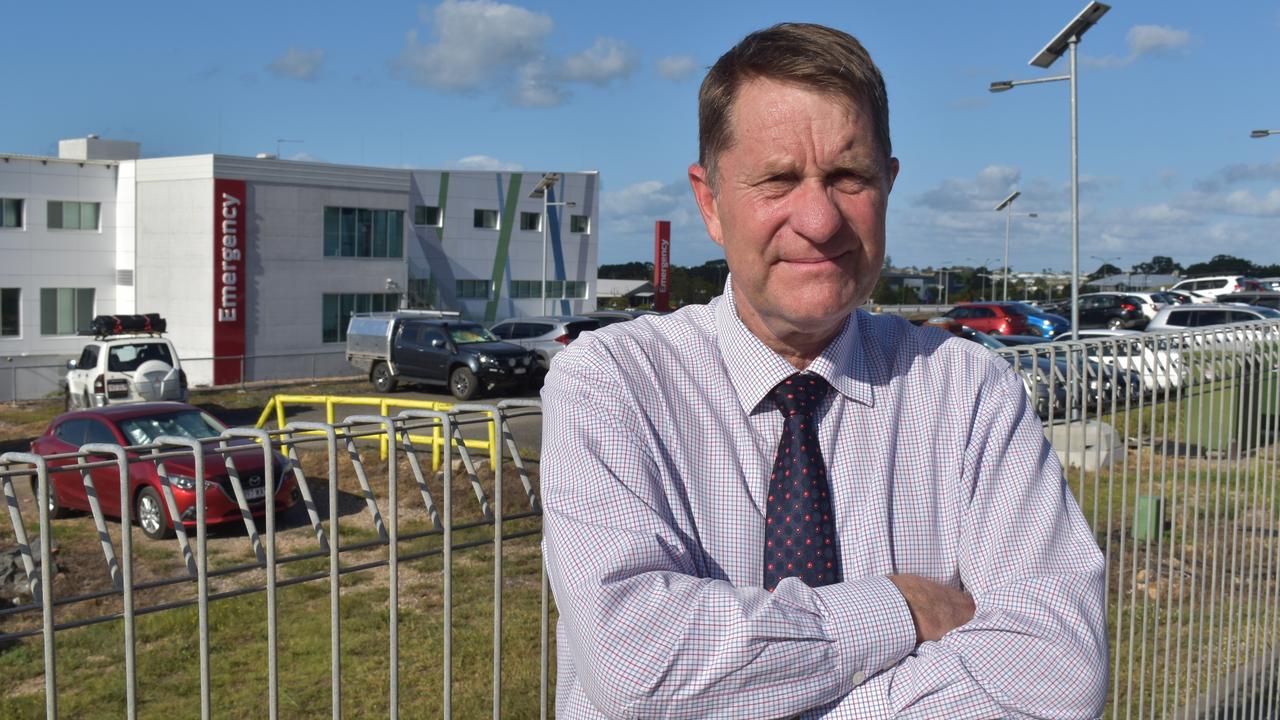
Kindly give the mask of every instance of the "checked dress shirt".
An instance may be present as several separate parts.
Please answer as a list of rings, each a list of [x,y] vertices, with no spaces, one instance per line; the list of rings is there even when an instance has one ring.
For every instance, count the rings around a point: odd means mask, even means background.
[[[543,493],[545,562],[558,608],[556,713],[559,718],[682,718],[1097,717],[1106,698],[1108,669],[1103,594],[1104,562],[1014,372],[979,345],[894,318],[857,313],[808,369],[833,387],[816,411],[819,440],[828,471],[842,581],[813,588],[794,576],[781,579],[772,593],[764,588],[765,497],[784,419],[766,395],[796,369],[769,350],[741,324],[729,288],[723,297],[661,317],[647,317],[584,334],[557,357],[544,387]],[[909,608],[887,576],[910,572],[972,593],[976,617],[937,641],[917,645]]]

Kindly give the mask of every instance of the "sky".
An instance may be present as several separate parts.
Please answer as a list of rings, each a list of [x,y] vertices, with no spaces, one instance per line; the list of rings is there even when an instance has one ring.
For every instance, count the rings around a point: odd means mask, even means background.
[[[688,186],[687,167],[697,156],[696,93],[705,69],[746,33],[781,21],[822,22],[858,36],[882,70],[888,87],[893,148],[903,167],[888,203],[887,252],[896,266],[1002,265],[1007,217],[993,208],[1015,189],[1009,263],[1018,272],[1071,267],[1069,83],[1036,84],[993,95],[989,83],[1067,74],[1066,56],[1046,71],[1027,63],[1088,0],[885,2],[511,2],[456,0],[424,3],[224,2],[21,3],[8,8],[0,64],[8,69],[0,125],[0,152],[56,156],[57,140],[91,134],[141,142],[143,156],[277,153],[289,159],[394,167],[544,171],[598,170],[601,178],[600,264],[652,259],[654,220],[672,221],[672,263],[693,266],[722,256],[706,235]],[[1280,3],[1255,1],[1208,3],[1119,0],[1079,44],[1080,266],[1087,271],[1106,261],[1124,268],[1162,254],[1186,265],[1226,253],[1264,264],[1280,263],[1280,135],[1252,140],[1251,129],[1280,129],[1280,81],[1271,58],[1280,42]]]

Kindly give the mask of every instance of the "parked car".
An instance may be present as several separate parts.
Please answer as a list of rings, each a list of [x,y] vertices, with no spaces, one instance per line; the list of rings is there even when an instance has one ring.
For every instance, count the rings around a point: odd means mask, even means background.
[[[79,470],[58,470],[75,463],[75,458],[50,457],[78,451],[85,443],[104,443],[128,447],[154,444],[163,435],[203,440],[221,435],[227,426],[198,408],[178,402],[144,402],[68,412],[54,418],[41,436],[31,443],[31,453],[49,457],[49,510],[51,517],[62,517],[74,510],[91,510],[86,489]],[[193,529],[196,523],[196,483],[193,457],[176,457],[163,460],[177,510],[177,518],[169,513],[156,463],[145,461],[130,463],[128,498],[120,496],[120,476],[116,465],[90,469],[95,494],[104,514],[119,518],[124,503],[130,503],[133,517],[149,538],[173,537],[175,521]],[[208,525],[243,521],[224,456],[212,444],[206,445],[204,455],[206,519]],[[251,515],[261,517],[266,511],[265,467],[261,451],[236,452],[233,459]],[[275,513],[286,510],[301,497],[292,474],[285,472],[286,464],[280,454],[274,454],[273,467],[275,486],[271,493]],[[227,444],[259,446],[251,439],[235,439]],[[133,458],[141,457],[144,452],[131,448],[127,454]]]
[[[1178,304],[1193,304],[1214,302],[1213,298],[1190,291],[1169,289],[1161,291],[1163,295],[1171,299]]]
[[[1028,327],[1043,337],[1049,337],[1070,329],[1070,321],[1062,316],[1030,305],[1025,302],[999,302],[1002,307],[1024,315],[1027,319]]]
[[[975,330],[993,335],[1001,334],[1016,335],[1029,334],[1030,328],[1027,315],[1018,307],[1019,303],[967,303],[955,306],[941,317],[947,320],[955,321]]]
[[[1141,329],[1149,322],[1141,309],[1142,299],[1127,293],[1102,292],[1079,295],[1079,329],[1092,328],[1127,329]]]
[[[500,340],[478,324],[460,319],[456,313],[399,311],[391,313],[377,313],[352,316],[348,326],[346,356],[349,363],[366,372],[375,389],[381,392],[393,392],[400,382],[417,382],[448,386],[455,399],[469,401],[483,391],[488,392],[500,387],[520,389],[527,387],[536,365],[535,357],[526,349]]]
[[[1128,291],[1126,295],[1141,300],[1139,307],[1145,317],[1149,320],[1153,318],[1160,308],[1170,304],[1174,304],[1172,299],[1160,292],[1138,292]]]
[[[599,310],[590,312],[584,314],[584,317],[596,320],[600,327],[620,322],[624,322],[632,320],[644,314],[654,314],[649,312],[642,312],[623,310]]]
[[[498,338],[521,346],[536,353],[538,364],[543,372],[549,369],[552,359],[572,341],[584,332],[597,329],[602,325],[599,321],[589,317],[568,315],[570,316],[540,316],[508,319],[492,326],[489,331]]]
[[[996,336],[995,339],[1002,345],[1006,347],[1020,347],[1030,345],[1036,345],[1050,342],[1052,338],[1036,335],[1009,335],[1007,336]]]
[[[1144,391],[1167,390],[1186,385],[1190,379],[1190,371],[1183,361],[1176,343],[1135,330],[1088,329],[1079,331],[1077,335],[1079,340],[1111,340],[1111,343],[1092,343],[1086,346],[1086,354],[1104,363],[1136,373],[1140,376]],[[1071,333],[1065,333],[1054,338],[1058,342],[1071,341]]]
[[[1067,397],[1066,384],[1060,380],[1053,383],[1053,361],[1046,356],[1016,355],[1002,353],[1001,357],[1017,371],[1030,401],[1038,417],[1046,421],[1052,414],[1060,414],[1066,406]],[[938,327],[956,336],[981,345],[993,351],[999,351],[1006,346],[1001,342],[1008,337],[1026,337],[1022,336],[1002,336],[998,339],[953,320],[934,318],[928,324]]]
[[[1231,293],[1218,296],[1217,300],[1222,303],[1241,304],[1280,309],[1280,292],[1266,291],[1248,291],[1250,292]]]
[[[1203,277],[1186,279],[1177,283],[1169,289],[1173,290],[1192,291],[1202,295],[1214,298],[1224,294],[1248,291],[1261,291],[1269,289],[1254,279],[1240,275]]]
[[[1196,304],[1165,307],[1147,326],[1148,332],[1163,331],[1177,331],[1204,327],[1256,321],[1280,319],[1280,310],[1264,307],[1227,304]]]
[[[166,400],[185,402],[187,398],[187,380],[176,349],[162,334],[167,324],[157,314],[119,316],[97,316],[92,321],[93,339],[86,344],[77,359],[68,361],[64,392],[64,410],[100,407],[111,404]]]

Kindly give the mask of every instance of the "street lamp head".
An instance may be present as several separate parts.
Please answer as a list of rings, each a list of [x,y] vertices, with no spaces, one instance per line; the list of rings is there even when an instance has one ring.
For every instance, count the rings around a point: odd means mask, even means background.
[[[1070,22],[1035,56],[1029,61],[1030,65],[1045,68],[1050,67],[1065,51],[1072,40],[1078,41],[1088,29],[1092,27],[1111,7],[1107,5],[1093,0]]]
[[[1014,191],[997,205],[994,209],[997,212],[1002,210],[1011,205],[1013,201],[1019,197],[1021,193],[1020,191]]]
[[[1038,214],[1039,213],[1033,212],[1027,214],[1027,217],[1034,218],[1038,218]]]
[[[529,194],[528,197],[532,199],[540,199],[545,198],[546,190],[560,181],[560,173],[545,173],[539,182]]]
[[[1264,138],[1270,135],[1280,133],[1280,131],[1260,129],[1251,131],[1250,136],[1252,138]]]
[[[1014,86],[1013,81],[1007,80],[1002,81],[996,81],[991,83],[988,90],[993,93],[1003,92],[1011,90]]]

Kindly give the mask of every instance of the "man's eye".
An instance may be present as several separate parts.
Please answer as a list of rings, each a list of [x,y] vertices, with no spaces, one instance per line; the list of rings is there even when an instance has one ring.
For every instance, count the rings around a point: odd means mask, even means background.
[[[869,184],[869,180],[864,176],[853,172],[837,173],[831,180],[832,186],[841,191],[856,191],[861,189]]]

